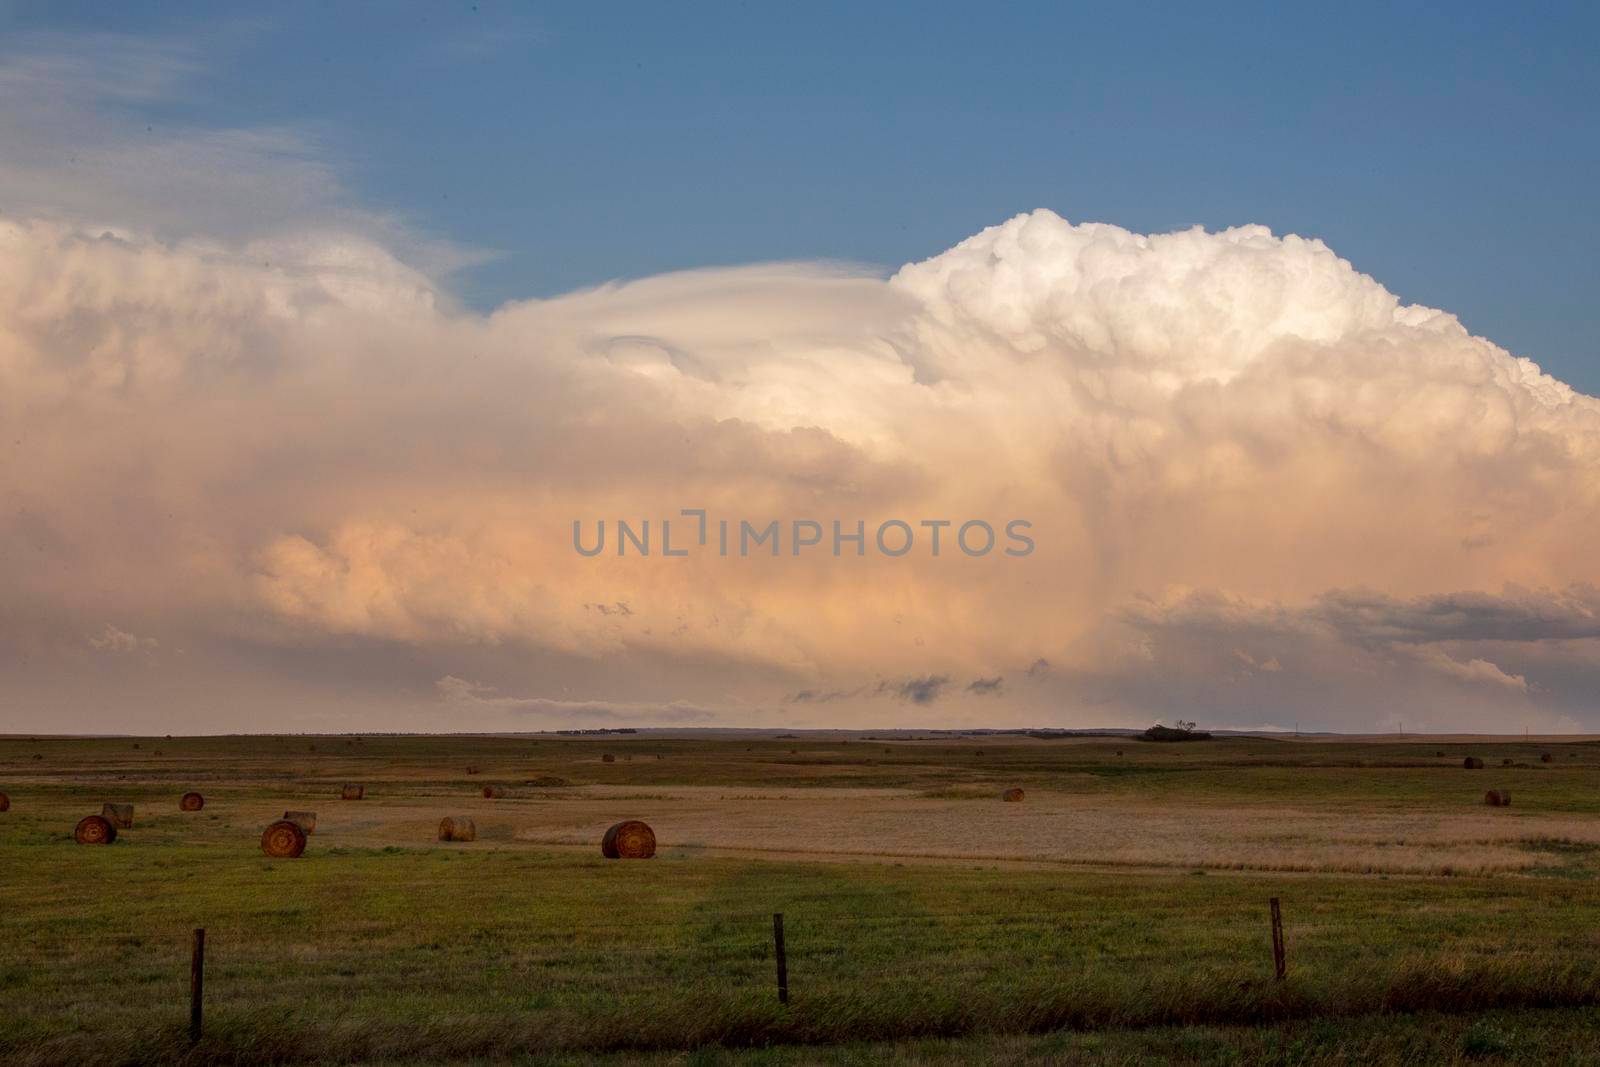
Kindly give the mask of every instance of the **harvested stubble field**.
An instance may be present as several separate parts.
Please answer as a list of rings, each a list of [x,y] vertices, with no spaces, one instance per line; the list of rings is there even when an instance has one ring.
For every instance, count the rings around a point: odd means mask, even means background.
[[[435,737],[0,740],[0,785],[13,804],[0,818],[0,1062],[17,1063],[580,1061],[599,1055],[677,1062],[751,1056],[770,1063],[980,1061],[1398,1063],[1600,1059],[1600,745],[1500,741],[1348,742],[1240,738],[1156,746],[1121,738],[865,740],[858,736],[700,737],[644,734],[598,739]],[[259,851],[260,830],[291,808],[319,813],[304,857],[271,861]],[[206,1036],[191,1050],[187,1040],[189,932],[208,929]],[[660,850],[651,861],[604,861],[598,851],[605,827],[631,817],[650,823]],[[134,803],[136,821],[109,847],[74,846],[71,827],[105,801]],[[792,1003],[776,1003],[771,913],[784,912]],[[1283,899],[1290,977],[1273,981],[1268,897]],[[442,815],[473,817],[476,842],[437,842]],[[1508,788],[1516,807],[1484,807],[1488,787]],[[177,801],[190,788],[205,794],[204,810],[181,813]],[[484,780],[508,785],[506,798],[483,798]],[[343,784],[363,783],[364,800],[341,801]],[[1486,770],[1462,770],[1466,754],[1483,755]]]

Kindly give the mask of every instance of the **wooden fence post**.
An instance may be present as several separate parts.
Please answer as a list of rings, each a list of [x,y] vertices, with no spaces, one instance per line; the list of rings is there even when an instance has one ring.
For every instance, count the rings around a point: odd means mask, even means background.
[[[774,913],[773,918],[778,994],[779,1003],[787,1005],[789,999],[783,921],[783,913]]]
[[[202,1035],[203,1019],[203,984],[205,933],[204,928],[196,928],[193,932],[191,975],[190,1036],[191,1043],[198,1043]]]
[[[1275,974],[1276,979],[1282,982],[1286,977],[1286,955],[1279,898],[1273,896],[1270,900],[1271,923]]]

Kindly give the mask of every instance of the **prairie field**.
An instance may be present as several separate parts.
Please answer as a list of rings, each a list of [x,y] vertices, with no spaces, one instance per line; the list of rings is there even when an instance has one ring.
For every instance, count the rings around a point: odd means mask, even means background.
[[[1359,739],[1234,737],[1167,745],[1120,737],[689,733],[664,731],[612,736],[258,736],[215,738],[0,738],[0,965],[0,1062],[21,1064],[570,1062],[757,1063],[1183,1062],[1238,1063],[1595,1062],[1600,1048],[1600,744],[1570,739]],[[258,846],[263,827],[291,809],[318,813],[304,856],[270,860]],[[600,836],[622,818],[648,821],[659,844],[650,861],[603,860]],[[74,845],[73,824],[108,801],[134,804],[134,822],[108,847]],[[205,1032],[189,1041],[191,936],[206,928]],[[1275,978],[1268,901],[1281,900],[1288,974]],[[435,830],[443,815],[472,817],[477,841],[440,843]],[[773,913],[783,913],[789,1001],[778,1001]],[[186,790],[204,793],[202,811],[179,811]],[[1489,788],[1509,791],[1510,807],[1485,806]],[[363,800],[340,800],[343,783],[363,784]]]

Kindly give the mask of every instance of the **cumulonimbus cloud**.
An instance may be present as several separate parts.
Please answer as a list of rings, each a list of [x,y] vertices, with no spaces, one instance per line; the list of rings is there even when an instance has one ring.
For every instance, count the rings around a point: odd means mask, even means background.
[[[886,277],[835,265],[776,264],[665,275],[471,314],[373,238],[330,229],[281,238],[175,240],[44,219],[0,221],[0,423],[6,431],[0,522],[0,658],[28,682],[9,714],[23,728],[111,619],[152,641],[140,664],[72,689],[74,708],[171,705],[162,673],[284,685],[331,717],[350,707],[469,710],[489,725],[616,716],[624,708],[748,710],[750,720],[825,724],[890,713],[936,723],[1136,724],[1160,715],[1373,728],[1404,704],[1406,722],[1465,728],[1585,723],[1597,641],[1592,532],[1600,515],[1600,406],[1434,310],[1406,305],[1319,242],[1255,228],[1142,235],[1036,210]],[[675,520],[686,508],[735,519],[1030,520],[1037,549],[1024,558],[908,555],[579,556],[570,543],[573,520]],[[433,683],[474,677],[517,700]]]

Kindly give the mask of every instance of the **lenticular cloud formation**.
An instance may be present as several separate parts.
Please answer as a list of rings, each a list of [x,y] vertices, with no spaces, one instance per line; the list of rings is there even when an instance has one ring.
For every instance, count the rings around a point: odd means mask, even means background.
[[[1452,314],[1405,304],[1319,242],[1248,227],[1145,236],[1036,210],[887,278],[825,266],[779,264],[651,277],[474,315],[373,241],[320,230],[246,243],[175,241],[45,220],[0,222],[0,424],[5,431],[0,522],[0,668],[17,680],[0,728],[531,728],[668,716],[674,723],[1143,725],[1156,718],[1347,729],[1593,729],[1600,615],[1592,537],[1600,511],[1600,405],[1462,327]],[[905,521],[1028,520],[1036,547],[1027,557],[827,552],[582,557],[571,546],[574,520],[692,527],[684,508],[739,522]]]

